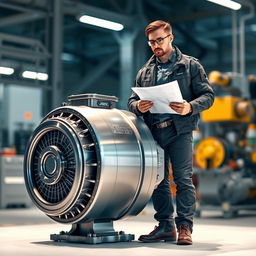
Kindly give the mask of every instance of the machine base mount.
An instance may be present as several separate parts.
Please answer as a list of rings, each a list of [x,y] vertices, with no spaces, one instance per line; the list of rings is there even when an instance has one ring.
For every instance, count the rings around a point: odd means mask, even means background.
[[[51,234],[50,239],[56,242],[71,242],[75,243],[96,244],[104,243],[123,242],[130,242],[136,237],[132,234],[126,234],[122,231],[118,232],[114,230],[113,225],[113,221],[105,222],[96,222],[92,221],[92,222],[83,223],[79,224],[72,224],[72,229],[68,232],[61,231],[59,234]]]

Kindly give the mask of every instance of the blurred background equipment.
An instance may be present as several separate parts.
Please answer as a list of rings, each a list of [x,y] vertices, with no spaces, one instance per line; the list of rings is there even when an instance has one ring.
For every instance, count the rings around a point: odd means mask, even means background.
[[[23,155],[15,155],[14,150],[10,150],[4,149],[0,156],[0,209],[5,208],[29,207],[33,204],[28,196],[24,183],[23,168]]]
[[[200,217],[201,211],[208,209],[217,210],[222,210],[225,217],[231,217],[237,214],[239,210],[251,210],[256,209],[256,145],[255,100],[254,96],[256,87],[253,87],[255,80],[250,77],[247,84],[239,84],[240,78],[238,75],[230,73],[222,73],[214,71],[209,74],[209,80],[214,88],[216,96],[213,106],[202,113],[202,119],[203,123],[201,128],[202,138],[198,140],[198,135],[194,137],[195,142],[195,161],[198,194],[199,200],[196,214]],[[245,98],[240,88],[249,86],[250,90],[251,98]]]
[[[40,88],[36,88],[14,85],[8,85],[0,84],[0,106],[1,120],[0,131],[1,137],[0,144],[0,148],[12,147],[16,147],[16,154],[24,154],[26,145],[31,134],[36,125],[40,122],[42,115],[42,91]]]
[[[28,192],[35,205],[52,219],[59,223],[73,224],[70,232],[51,235],[51,239],[57,241],[64,240],[69,242],[92,243],[127,241],[133,240],[135,236],[121,232],[116,232],[113,227],[113,221],[128,216],[135,216],[144,208],[151,196],[155,187],[163,178],[163,150],[157,146],[149,130],[143,121],[130,112],[116,109],[117,97],[94,94],[70,96],[68,105],[55,109],[47,115],[33,133],[25,155],[24,174]]]
[[[34,128],[34,123],[28,123],[26,128],[24,127],[26,123],[18,122],[17,121],[16,130],[14,130],[14,144],[16,149],[16,153],[19,155],[23,155],[25,152],[27,144],[32,133]]]
[[[42,93],[40,88],[25,87],[14,85],[7,85],[0,84],[0,122],[1,120],[0,129],[0,162],[1,160],[0,169],[0,208],[28,207],[32,205],[31,201],[25,188],[23,173],[23,157],[26,147],[35,125],[39,123],[42,115],[41,113],[42,105]]]

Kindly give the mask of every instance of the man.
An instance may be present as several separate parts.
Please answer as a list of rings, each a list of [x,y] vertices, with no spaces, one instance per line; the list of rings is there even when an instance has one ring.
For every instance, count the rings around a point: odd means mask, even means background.
[[[164,179],[155,190],[152,196],[153,205],[156,211],[155,218],[160,224],[150,233],[139,237],[140,242],[176,241],[176,232],[175,223],[178,231],[178,237],[177,244],[182,245],[188,245],[192,244],[193,217],[195,209],[195,189],[192,182],[192,130],[196,129],[199,121],[199,112],[208,108],[213,104],[214,94],[203,68],[196,58],[182,54],[178,47],[171,45],[174,38],[171,25],[164,21],[158,20],[149,24],[145,29],[145,33],[148,38],[148,43],[154,54],[138,72],[135,83],[135,87],[142,87],[155,86],[172,81],[177,80],[184,100],[184,103],[170,102],[169,107],[174,110],[178,114],[153,114],[149,112],[154,103],[150,101],[142,100],[133,92],[128,102],[128,108],[138,116],[142,116],[145,122],[150,129],[154,138],[164,150],[165,154],[165,175]],[[174,209],[170,190],[169,175],[169,159],[171,163],[174,178],[177,188],[176,198],[177,214],[174,221]]]

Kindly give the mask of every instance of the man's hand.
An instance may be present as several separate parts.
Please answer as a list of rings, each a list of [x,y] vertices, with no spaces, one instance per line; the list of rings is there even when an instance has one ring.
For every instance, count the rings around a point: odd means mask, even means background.
[[[175,111],[179,114],[184,115],[188,114],[192,112],[192,108],[191,104],[186,101],[182,102],[184,103],[172,102],[168,105]]]
[[[137,103],[137,107],[140,112],[143,113],[147,112],[153,105],[153,102],[152,101],[144,100],[139,100]]]

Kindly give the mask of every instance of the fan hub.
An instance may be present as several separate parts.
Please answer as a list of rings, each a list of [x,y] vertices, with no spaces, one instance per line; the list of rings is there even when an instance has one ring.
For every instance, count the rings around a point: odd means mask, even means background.
[[[50,145],[52,146],[48,146],[42,150],[39,160],[40,171],[39,173],[40,177],[45,184],[52,185],[57,183],[60,179],[62,175],[62,173],[64,169],[65,162],[63,158],[62,154],[60,150],[57,146]]]

